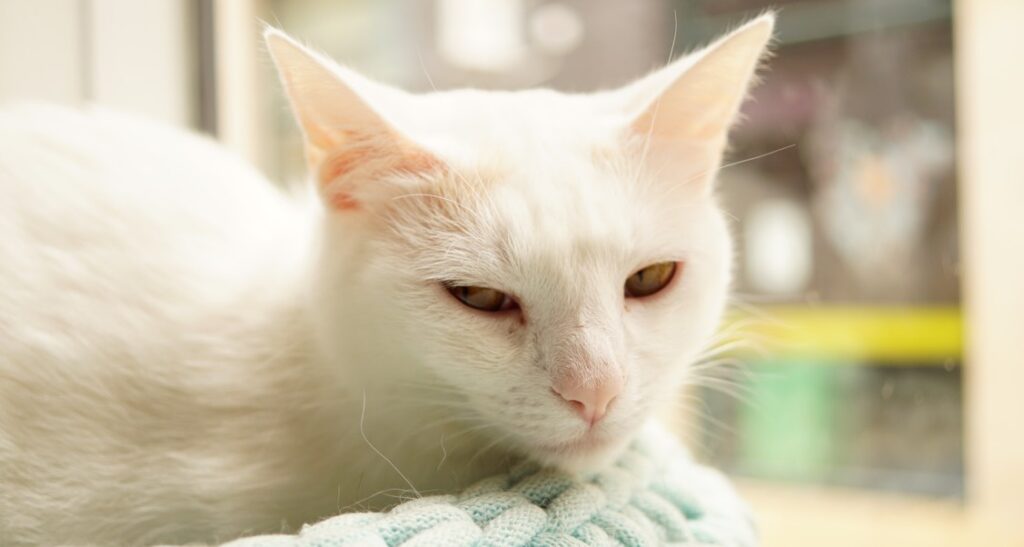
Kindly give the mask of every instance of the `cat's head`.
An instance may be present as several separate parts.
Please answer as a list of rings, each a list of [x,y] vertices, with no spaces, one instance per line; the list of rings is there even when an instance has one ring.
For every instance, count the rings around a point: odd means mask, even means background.
[[[726,304],[732,253],[727,227],[711,191],[727,137],[770,36],[774,19],[768,14],[750,22],[719,41],[619,90],[574,96],[543,89],[518,92],[451,91],[416,96],[366,80],[271,29],[266,38],[305,138],[308,163],[325,208],[324,256],[318,298],[326,310],[318,327],[333,350],[391,378],[431,378],[441,383],[453,402],[497,438],[544,462],[581,469],[611,458],[650,415],[654,406],[675,396],[691,363],[711,339]]]

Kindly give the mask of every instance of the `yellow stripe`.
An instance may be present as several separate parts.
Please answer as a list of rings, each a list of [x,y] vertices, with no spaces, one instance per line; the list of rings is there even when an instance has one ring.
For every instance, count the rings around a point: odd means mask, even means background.
[[[747,341],[752,342],[744,352],[754,350],[765,356],[807,358],[833,362],[868,360],[884,363],[934,365],[943,366],[960,361],[963,351],[963,329],[960,311],[957,307],[828,307],[767,307],[754,312],[734,312],[728,318],[725,325],[730,337],[745,346]]]

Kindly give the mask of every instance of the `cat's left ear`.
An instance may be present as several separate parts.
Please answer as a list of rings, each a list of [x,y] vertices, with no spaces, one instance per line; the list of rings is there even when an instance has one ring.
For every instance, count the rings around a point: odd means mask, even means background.
[[[774,26],[774,14],[768,13],[749,22],[700,51],[680,59],[624,90],[634,104],[639,103],[638,114],[633,114],[630,133],[650,140],[652,145],[659,148],[683,147],[687,148],[700,147],[711,151],[717,157],[724,147],[729,129],[734,122],[771,37]]]
[[[304,47],[281,31],[269,28],[264,35],[269,50],[280,75],[295,116],[303,132],[307,162],[326,204],[333,210],[358,210],[375,190],[375,183],[394,173],[420,173],[438,169],[442,163],[403,134],[363,97],[394,98],[399,92],[374,83]]]

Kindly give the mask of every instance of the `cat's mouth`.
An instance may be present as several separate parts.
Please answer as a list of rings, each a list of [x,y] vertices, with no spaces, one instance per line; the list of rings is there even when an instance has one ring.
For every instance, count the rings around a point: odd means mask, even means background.
[[[586,433],[574,439],[557,443],[537,443],[535,446],[541,450],[557,454],[564,454],[566,455],[583,452],[589,452],[595,450],[599,450],[607,445],[611,439],[591,433]]]
[[[529,443],[532,449],[533,457],[548,465],[552,465],[574,471],[583,471],[604,465],[615,457],[624,443],[614,436],[589,432],[577,437],[554,443],[543,443],[537,442]]]

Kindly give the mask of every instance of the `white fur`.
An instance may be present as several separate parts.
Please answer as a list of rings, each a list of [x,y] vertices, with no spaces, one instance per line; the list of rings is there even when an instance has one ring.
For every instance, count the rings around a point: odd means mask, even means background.
[[[221,541],[249,533],[285,530],[357,505],[379,508],[403,497],[460,487],[523,456],[580,471],[612,459],[659,403],[673,396],[693,358],[705,347],[725,306],[731,254],[725,222],[709,190],[728,129],[771,27],[765,16],[709,50],[619,92],[571,96],[543,90],[512,93],[459,91],[413,96],[361,80],[272,32],[269,38],[309,141],[313,173],[329,154],[303,116],[365,100],[341,114],[371,125],[377,111],[413,146],[445,166],[420,172],[375,172],[371,158],[345,180],[320,181],[326,198],[342,183],[359,202],[353,211],[287,196],[211,141],[109,112],[25,107],[0,112],[0,545]],[[593,432],[549,386],[557,374],[599,375],[610,371],[625,377],[625,389]],[[486,315],[460,305],[442,288],[442,281],[493,287],[516,295],[524,314]],[[686,264],[673,286],[648,301],[623,299],[622,283],[638,268],[669,259]],[[662,123],[657,111],[680,103],[729,102],[711,135],[685,136],[686,119]],[[316,62],[307,76],[350,91],[330,104],[309,103],[289,76],[289,55]],[[686,80],[705,57],[729,77],[710,87]],[[721,50],[744,56],[739,68],[721,68]],[[679,99],[678,87],[699,90]]]

